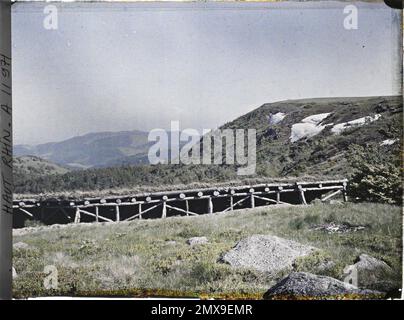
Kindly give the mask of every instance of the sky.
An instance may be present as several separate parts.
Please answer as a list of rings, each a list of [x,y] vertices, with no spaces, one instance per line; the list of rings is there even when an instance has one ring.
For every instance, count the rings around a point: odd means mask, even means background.
[[[192,128],[199,130],[215,128],[266,103],[291,99],[323,97],[370,96],[399,94],[398,53],[399,11],[391,9],[383,4],[358,4],[358,30],[345,30],[343,22],[346,16],[343,11],[346,3],[318,3],[242,3],[226,4],[168,3],[162,4],[140,3],[78,4],[72,3],[56,4],[58,11],[58,30],[48,30],[43,27],[44,9],[49,3],[17,3],[13,5],[13,118],[15,144],[36,144],[63,140],[90,132],[136,130],[148,131],[157,128],[169,129],[171,120],[179,120],[181,129]]]

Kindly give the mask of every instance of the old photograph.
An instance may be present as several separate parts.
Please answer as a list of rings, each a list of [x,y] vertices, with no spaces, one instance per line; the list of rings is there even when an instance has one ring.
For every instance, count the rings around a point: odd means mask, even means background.
[[[45,297],[156,297],[218,299],[384,299],[401,297],[402,277],[402,12],[379,1],[357,2],[338,1],[274,2],[66,2],[17,1],[12,5],[13,171],[14,187],[13,210],[13,297],[19,299]],[[6,66],[6,55],[0,59]]]

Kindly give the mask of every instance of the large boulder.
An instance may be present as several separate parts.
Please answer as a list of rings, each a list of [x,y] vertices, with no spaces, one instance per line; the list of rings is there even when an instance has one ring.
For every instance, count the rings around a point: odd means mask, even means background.
[[[292,269],[294,261],[299,257],[308,255],[317,249],[313,247],[304,245],[296,242],[275,236],[265,235],[254,235],[247,238],[240,240],[235,247],[223,255],[221,259],[224,262],[229,264],[234,267],[252,268],[264,272],[275,273],[282,270],[288,269]]]
[[[304,272],[294,272],[269,289],[264,295],[264,299],[337,299],[341,298],[356,299],[370,299],[381,298],[385,295],[376,291],[360,289],[352,285],[330,277],[324,276],[320,276]]]
[[[392,268],[385,262],[375,258],[366,254],[361,254],[358,258],[355,264],[353,265],[356,270],[357,274],[357,283],[358,287],[373,289],[383,291],[389,291],[400,287],[400,282],[394,279],[394,274]]]

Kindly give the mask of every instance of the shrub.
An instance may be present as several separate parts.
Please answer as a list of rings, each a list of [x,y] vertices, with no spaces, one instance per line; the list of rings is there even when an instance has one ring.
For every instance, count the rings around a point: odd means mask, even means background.
[[[396,204],[401,204],[402,198],[402,174],[401,163],[399,157],[384,152],[376,145],[370,145],[365,148],[361,146],[354,146],[350,148],[349,153],[348,160],[353,169],[353,173],[350,179],[348,191],[351,196],[360,201],[365,201]]]

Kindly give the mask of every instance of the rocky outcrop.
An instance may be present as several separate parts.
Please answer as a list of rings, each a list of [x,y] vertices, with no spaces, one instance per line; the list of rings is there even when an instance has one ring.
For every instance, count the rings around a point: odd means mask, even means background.
[[[353,266],[356,270],[357,276],[357,283],[358,287],[380,290],[381,291],[389,291],[394,289],[399,286],[394,280],[394,276],[392,268],[385,262],[375,258],[366,254],[361,254],[358,258],[356,262]]]
[[[341,298],[358,299],[371,299],[382,298],[383,294],[379,292],[370,290],[362,290],[352,285],[330,277],[324,276],[320,276],[304,272],[296,272],[289,275],[267,291],[264,295],[264,299],[337,299]]]
[[[304,245],[296,242],[275,236],[265,235],[253,235],[238,242],[236,246],[222,256],[221,261],[229,264],[234,267],[252,268],[264,272],[274,273],[288,268],[292,269],[293,263],[297,258],[307,255],[318,249],[313,247]]]

